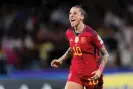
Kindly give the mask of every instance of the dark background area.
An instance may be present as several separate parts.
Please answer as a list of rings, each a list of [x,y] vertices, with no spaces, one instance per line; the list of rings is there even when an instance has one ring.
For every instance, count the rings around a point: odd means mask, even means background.
[[[35,70],[51,68],[50,63],[54,58],[58,58],[63,55],[69,46],[68,42],[65,35],[66,30],[70,27],[69,23],[68,16],[69,11],[72,6],[81,3],[87,14],[87,17],[85,23],[90,26],[97,31],[104,41],[110,55],[108,65],[107,63],[107,68],[132,68],[133,58],[133,41],[132,43],[133,38],[132,33],[133,35],[133,1],[131,0],[81,0],[39,0],[35,1],[29,0],[18,1],[12,0],[14,1],[2,2],[1,0],[0,11],[0,65],[0,70],[2,74],[7,74],[5,73],[21,70]],[[70,59],[61,67],[62,68],[69,68],[70,63]]]

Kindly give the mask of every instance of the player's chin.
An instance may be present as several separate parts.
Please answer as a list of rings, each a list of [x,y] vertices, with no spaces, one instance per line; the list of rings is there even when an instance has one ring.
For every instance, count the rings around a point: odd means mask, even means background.
[[[74,27],[77,25],[75,23],[71,23],[71,26]]]

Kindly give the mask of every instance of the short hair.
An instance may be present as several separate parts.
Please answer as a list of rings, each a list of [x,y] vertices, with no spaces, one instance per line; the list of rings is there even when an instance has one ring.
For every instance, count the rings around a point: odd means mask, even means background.
[[[85,10],[83,9],[81,4],[79,5],[75,5],[71,7],[74,7],[79,8],[82,15],[84,15],[85,18],[86,16],[87,15]]]

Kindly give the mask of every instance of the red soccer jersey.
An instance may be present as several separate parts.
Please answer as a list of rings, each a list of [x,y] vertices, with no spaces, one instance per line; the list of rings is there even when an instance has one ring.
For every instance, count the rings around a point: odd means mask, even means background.
[[[73,56],[70,69],[71,72],[76,73],[85,78],[86,78],[90,77],[92,72],[97,70],[99,67],[99,48],[101,48],[103,44],[103,42],[100,36],[90,27],[86,25],[85,25],[84,29],[77,37],[76,35],[73,28],[68,29],[66,33],[66,35],[69,41],[71,49],[72,50]]]

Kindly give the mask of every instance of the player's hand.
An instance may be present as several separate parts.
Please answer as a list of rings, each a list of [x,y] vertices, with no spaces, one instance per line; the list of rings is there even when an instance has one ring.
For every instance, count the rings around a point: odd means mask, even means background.
[[[62,63],[63,62],[57,59],[55,59],[51,62],[51,66],[55,68],[58,68]]]
[[[95,71],[90,74],[94,74],[94,76],[90,78],[95,79],[97,79],[101,77],[102,71],[99,69]]]

